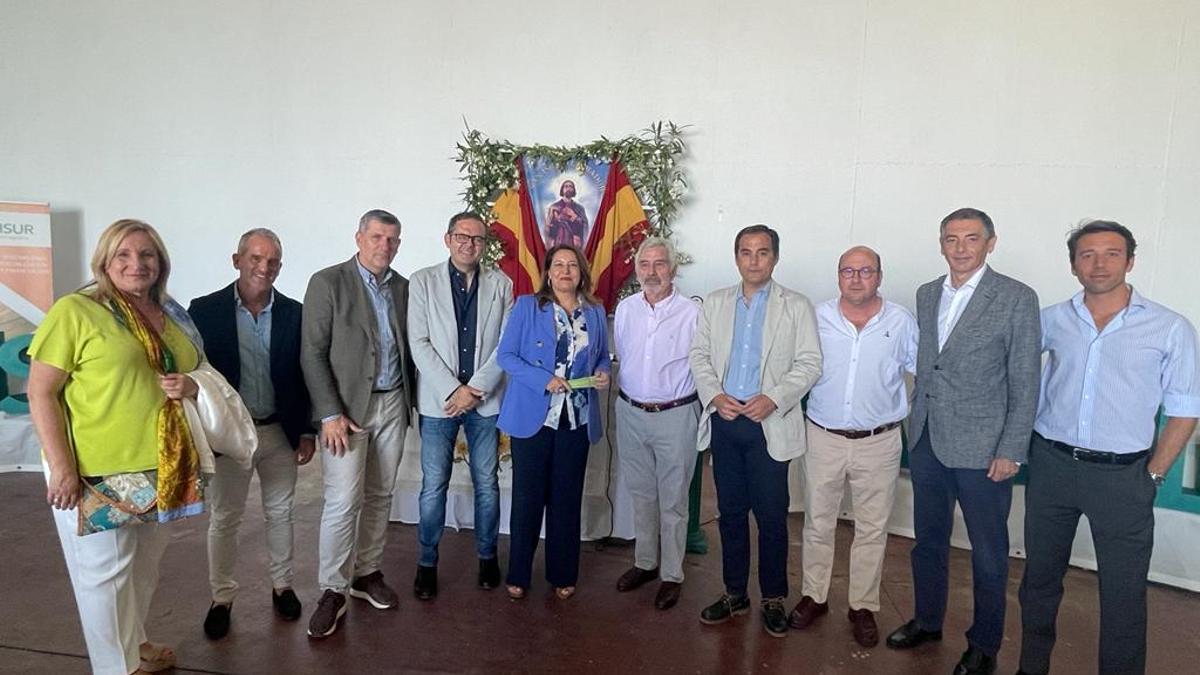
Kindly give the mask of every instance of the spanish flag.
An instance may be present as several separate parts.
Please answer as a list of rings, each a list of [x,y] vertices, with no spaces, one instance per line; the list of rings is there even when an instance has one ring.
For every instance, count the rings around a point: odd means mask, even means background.
[[[493,206],[493,220],[490,231],[500,240],[504,252],[498,264],[501,270],[512,280],[514,297],[536,292],[540,286],[542,261],[545,255],[545,246],[539,231],[537,221],[526,185],[524,163],[519,157],[516,161],[519,173],[519,186],[515,189],[508,189],[499,197]]]
[[[608,312],[613,312],[618,301],[618,293],[634,269],[633,258],[637,248],[647,235],[649,225],[646,215],[622,165],[615,157],[611,164],[603,197],[584,253],[589,262],[595,295],[603,301]]]
[[[610,165],[603,196],[583,254],[592,270],[592,289],[610,313],[617,307],[617,294],[633,272],[633,254],[645,238],[650,226],[644,210],[620,162],[614,158]],[[499,240],[504,253],[499,262],[500,269],[513,281],[513,296],[536,292],[541,285],[542,261],[546,254],[546,245],[541,236],[525,176],[525,161],[516,159],[520,183],[516,188],[506,190],[492,207],[492,233]]]

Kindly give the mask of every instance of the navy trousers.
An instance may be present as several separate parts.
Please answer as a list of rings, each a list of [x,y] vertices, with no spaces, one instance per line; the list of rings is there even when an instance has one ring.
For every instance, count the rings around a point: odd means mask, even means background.
[[[580,555],[581,501],[589,447],[587,424],[581,424],[575,431],[567,428],[567,416],[564,411],[559,429],[542,428],[531,438],[512,438],[512,500],[510,516],[510,551],[507,584],[526,588],[530,586],[533,558],[537,549],[544,512],[546,525],[545,550],[546,580],[555,587],[576,586]]]
[[[1009,542],[1007,523],[1012,497],[1012,481],[995,482],[989,479],[985,469],[961,469],[945,467],[933,454],[926,430],[910,454],[909,465],[914,494],[914,519],[916,542],[911,554],[916,616],[919,626],[925,630],[941,631],[945,615],[948,592],[948,558],[955,503],[961,506],[972,550],[972,575],[974,587],[974,619],[966,634],[969,643],[994,658],[1001,646],[1006,608]]]
[[[783,598],[788,594],[787,573],[788,539],[787,521],[788,495],[787,475],[788,463],[774,460],[768,453],[761,424],[741,415],[729,423],[714,413],[711,418],[714,477],[718,500],[719,525],[722,547],[723,578],[727,594],[734,596],[747,595],[750,557],[749,513],[753,511],[758,530],[759,587],[763,598]]]

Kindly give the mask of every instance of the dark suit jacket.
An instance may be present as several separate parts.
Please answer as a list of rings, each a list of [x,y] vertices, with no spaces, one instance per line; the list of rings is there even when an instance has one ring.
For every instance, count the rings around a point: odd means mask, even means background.
[[[312,276],[305,294],[301,349],[301,363],[313,403],[313,419],[315,423],[331,415],[344,414],[358,424],[363,425],[374,383],[379,342],[377,321],[367,289],[360,275],[356,260],[353,256],[346,262],[323,269]],[[407,326],[408,280],[394,271],[391,286],[393,303],[392,328],[400,354],[403,393],[408,407],[416,404],[416,373],[408,345]]]
[[[1040,388],[1041,328],[1038,298],[1032,288],[988,268],[982,278],[940,353],[938,349],[938,311],[944,276],[922,285],[917,292],[917,315],[920,332],[913,409],[910,422],[910,451],[927,427],[934,455],[948,468],[987,469],[995,457],[1026,462]]]
[[[313,432],[310,423],[310,401],[300,364],[302,305],[275,290],[271,319],[270,373],[276,401],[276,410],[282,427],[293,449],[297,447],[301,434]],[[215,369],[221,373],[235,389],[240,385],[240,356],[237,329],[234,283],[220,290],[195,299],[190,303],[188,311],[203,338],[206,356]]]

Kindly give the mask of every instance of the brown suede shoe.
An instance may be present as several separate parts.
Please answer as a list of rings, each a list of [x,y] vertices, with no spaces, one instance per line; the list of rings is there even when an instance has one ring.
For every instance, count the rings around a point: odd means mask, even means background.
[[[853,635],[857,643],[866,649],[876,646],[879,640],[879,635],[877,626],[871,611],[865,609],[855,610],[851,608],[848,612],[848,619],[852,624]]]
[[[814,620],[828,612],[828,603],[817,603],[811,596],[804,596],[795,607],[789,616],[789,625],[794,629],[801,630],[807,628]]]

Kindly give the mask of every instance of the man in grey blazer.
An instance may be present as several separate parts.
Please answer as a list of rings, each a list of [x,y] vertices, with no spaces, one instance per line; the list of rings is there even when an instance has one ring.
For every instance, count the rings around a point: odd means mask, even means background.
[[[779,234],[765,225],[751,225],[735,236],[735,258],[742,283],[710,293],[704,302],[688,358],[703,409],[698,432],[698,449],[712,447],[718,503],[725,594],[701,613],[701,623],[718,624],[749,611],[748,582],[750,558],[749,513],[753,511],[758,530],[758,573],[765,630],[774,637],[785,636],[789,624],[783,602],[788,592],[787,573],[788,541],[788,462],[806,451],[804,414],[799,402],[821,375],[821,353],[814,311],[808,298],[772,280],[779,253]]]
[[[408,319],[409,344],[419,376],[417,392],[420,421],[422,482],[418,536],[420,552],[413,593],[421,600],[431,600],[437,593],[438,546],[444,529],[447,492],[460,427],[465,432],[474,494],[474,526],[479,567],[478,586],[492,590],[501,582],[496,550],[499,521],[499,500],[496,420],[504,384],[503,372],[496,362],[496,348],[513,301],[511,281],[500,271],[479,266],[486,244],[486,227],[480,215],[467,211],[451,217],[444,239],[450,260],[417,271],[411,276]]]
[[[955,674],[994,673],[1004,625],[1009,544],[1007,524],[1014,476],[1027,456],[1039,391],[1040,351],[1040,320],[1037,294],[1024,284],[989,269],[985,259],[997,243],[992,219],[983,211],[965,207],[948,214],[940,224],[941,251],[949,266],[949,274],[921,286],[917,293],[917,318],[920,332],[913,408],[909,430],[909,465],[913,487],[916,542],[911,554],[914,583],[915,617],[888,636],[887,646],[903,650],[941,637],[948,592],[948,554],[956,500],[961,507],[972,546],[975,621],[966,634],[968,647],[954,670]]]
[[[396,473],[402,451],[416,377],[406,341],[407,280],[389,267],[399,248],[401,225],[394,215],[384,210],[371,210],[361,217],[355,239],[359,251],[350,260],[315,273],[308,283],[302,325],[301,364],[312,401],[314,423],[319,423],[324,486],[324,506],[320,525],[318,580],[323,593],[309,623],[308,636],[321,639],[334,633],[346,609],[345,594],[365,600],[378,609],[395,608],[399,601],[394,591],[385,584],[380,569]]]

